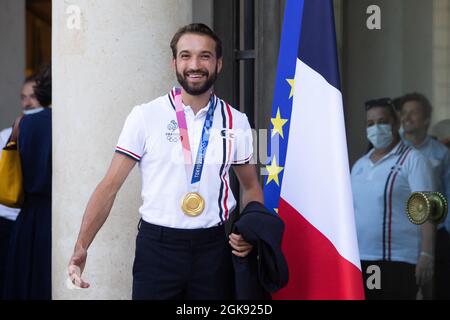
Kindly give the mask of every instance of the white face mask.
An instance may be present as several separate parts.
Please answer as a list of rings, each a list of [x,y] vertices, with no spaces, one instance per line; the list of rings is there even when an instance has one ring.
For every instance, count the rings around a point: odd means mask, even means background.
[[[23,114],[26,115],[36,114],[36,113],[40,112],[45,109],[43,107],[39,107],[37,108],[30,109],[26,110],[23,110]]]
[[[378,125],[374,125],[368,128],[367,129],[367,137],[368,139],[376,149],[382,149],[387,147],[391,144],[393,140],[392,129],[391,125],[385,124],[382,124]]]

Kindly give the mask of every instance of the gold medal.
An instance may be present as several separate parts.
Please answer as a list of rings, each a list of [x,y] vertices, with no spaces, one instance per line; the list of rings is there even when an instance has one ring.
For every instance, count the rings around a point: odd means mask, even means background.
[[[201,215],[203,211],[205,206],[205,202],[204,200],[199,193],[193,192],[194,193],[190,193],[186,194],[182,201],[181,207],[184,213],[189,216],[194,217]]]
[[[407,215],[410,221],[415,224],[419,225],[424,223],[429,220],[437,224],[442,223],[445,219],[447,215],[448,207],[447,202],[445,198],[441,193],[437,192],[416,192],[411,195],[408,201],[407,206]]]

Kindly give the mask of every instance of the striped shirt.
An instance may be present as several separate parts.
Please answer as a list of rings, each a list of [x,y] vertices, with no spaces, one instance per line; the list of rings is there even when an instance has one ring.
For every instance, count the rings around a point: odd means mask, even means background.
[[[185,215],[181,209],[182,198],[190,191],[185,169],[183,154],[175,110],[174,89],[168,94],[148,103],[134,107],[125,123],[116,148],[116,152],[123,154],[138,162],[142,181],[142,195],[143,203],[139,210],[144,221],[161,226],[185,229],[207,228],[223,223],[236,206],[236,201],[230,188],[229,170],[231,166],[249,163],[253,155],[252,132],[246,116],[216,96],[213,97],[214,108],[214,117],[200,183],[199,192],[205,200],[205,211],[199,216],[194,218]],[[194,115],[190,106],[183,105],[186,117],[190,144],[194,162],[198,150],[207,111],[210,103]]]
[[[352,170],[351,176],[358,241],[361,260],[374,261],[378,260],[403,262],[416,264],[419,255],[421,234],[420,227],[411,223],[406,216],[406,203],[412,192],[423,191],[433,191],[437,188],[430,163],[422,154],[401,142],[377,163],[373,163],[370,157],[374,150],[370,152],[357,161]]]

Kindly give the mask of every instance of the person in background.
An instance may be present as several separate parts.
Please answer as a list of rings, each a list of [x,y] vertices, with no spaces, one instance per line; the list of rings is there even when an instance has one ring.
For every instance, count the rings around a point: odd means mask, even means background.
[[[367,299],[415,299],[419,286],[432,278],[435,226],[428,222],[421,226],[414,225],[407,218],[405,207],[408,199],[412,192],[434,190],[435,186],[431,167],[427,159],[417,151],[402,142],[398,133],[400,124],[391,100],[387,98],[368,101],[366,105],[367,138],[373,146],[372,150],[358,160],[352,168],[351,177],[358,240],[362,269],[367,271],[369,266],[379,266],[381,273],[381,288],[371,289],[365,286]],[[363,272],[365,285],[369,275]]]
[[[5,269],[11,233],[12,232],[13,224],[16,219],[20,209],[10,208],[0,204],[0,298],[3,291],[3,286],[5,275]],[[40,104],[34,93],[35,77],[28,77],[23,84],[20,96],[22,113],[24,114],[31,113],[40,108]],[[5,147],[8,142],[12,132],[12,126],[0,131],[0,152]]]
[[[400,106],[401,123],[404,130],[403,140],[405,144],[421,152],[431,163],[435,177],[438,183],[438,190],[448,199],[450,199],[450,153],[447,147],[429,135],[428,132],[430,126],[432,113],[432,106],[428,99],[423,95],[419,93],[412,93],[404,95],[401,99]],[[450,299],[450,236],[444,220],[438,227],[436,238],[436,247],[433,256],[435,260],[435,275],[434,288],[423,289],[425,298]]]
[[[18,142],[22,166],[23,180],[23,187],[25,194],[24,202],[13,227],[6,266],[6,276],[3,294],[5,299],[21,299],[44,300],[51,299],[51,212],[52,142],[51,103],[51,70],[48,66],[36,77],[35,95],[42,109],[36,113],[25,115],[21,121]]]

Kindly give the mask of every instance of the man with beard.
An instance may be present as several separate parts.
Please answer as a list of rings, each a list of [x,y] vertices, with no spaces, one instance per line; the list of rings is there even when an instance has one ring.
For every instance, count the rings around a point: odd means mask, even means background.
[[[233,285],[231,256],[246,257],[253,247],[237,234],[226,237],[224,225],[236,205],[236,201],[230,189],[229,170],[232,166],[242,186],[244,206],[253,201],[263,203],[263,196],[255,166],[250,163],[253,155],[251,130],[246,115],[233,108],[213,93],[212,87],[222,68],[222,42],[213,31],[203,24],[190,24],[178,30],[171,42],[174,70],[181,88],[173,88],[170,93],[133,109],[126,121],[118,142],[111,166],[91,197],[86,209],[79,234],[68,270],[73,283],[82,288],[90,287],[81,277],[86,261],[87,251],[96,234],[106,220],[116,195],[132,168],[138,163],[141,172],[143,203],[139,210],[142,217],[140,222],[133,268],[133,299],[229,299],[233,297]]]

